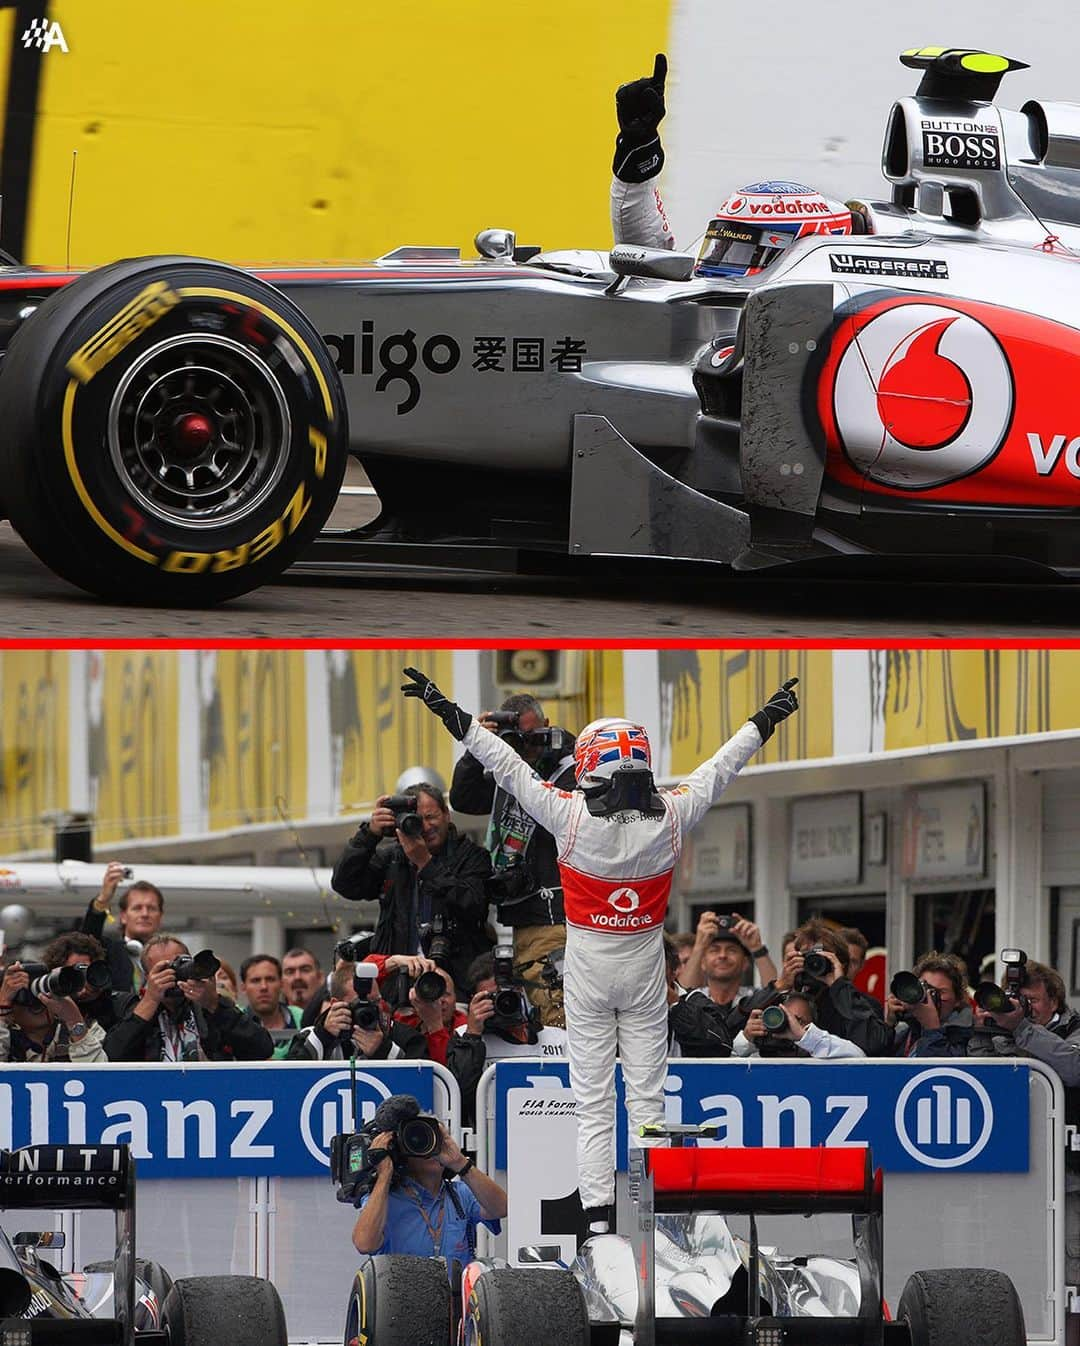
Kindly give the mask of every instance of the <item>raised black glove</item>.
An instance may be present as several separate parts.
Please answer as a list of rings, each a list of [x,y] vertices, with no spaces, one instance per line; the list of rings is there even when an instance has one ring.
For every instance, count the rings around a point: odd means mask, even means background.
[[[659,174],[664,164],[664,152],[657,129],[665,114],[664,90],[667,70],[666,55],[656,54],[653,75],[621,85],[616,92],[616,108],[620,131],[617,137],[612,171],[619,180],[629,183],[643,183]]]
[[[422,699],[426,707],[441,719],[450,733],[459,741],[463,739],[473,717],[447,698],[427,675],[414,668],[405,668],[402,673],[412,681],[401,686],[402,693],[407,697],[416,697]]]
[[[791,678],[785,682],[760,710],[751,715],[749,719],[759,730],[763,743],[771,737],[776,726],[797,710],[799,706],[798,700],[792,689],[798,682],[798,678]]]

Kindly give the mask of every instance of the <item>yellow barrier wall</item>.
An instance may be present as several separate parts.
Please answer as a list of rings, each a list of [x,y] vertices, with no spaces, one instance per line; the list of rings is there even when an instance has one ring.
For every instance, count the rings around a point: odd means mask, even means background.
[[[9,852],[52,846],[52,828],[42,821],[42,815],[64,807],[68,797],[68,655],[61,652],[5,651],[0,670],[0,851]]]
[[[370,0],[185,0],[149,5],[129,0],[55,0],[48,13],[61,23],[70,52],[44,52],[27,247],[29,260],[63,263],[72,149],[79,152],[71,261],[86,266],[133,254],[174,250],[238,260],[365,258],[406,243],[468,246],[479,229],[494,225],[516,228],[520,241],[552,247],[609,245],[608,188],[615,125],[613,92],[619,83],[651,72],[653,53],[666,48],[671,0],[576,1],[572,4],[509,0],[489,6],[437,0],[374,3]]]

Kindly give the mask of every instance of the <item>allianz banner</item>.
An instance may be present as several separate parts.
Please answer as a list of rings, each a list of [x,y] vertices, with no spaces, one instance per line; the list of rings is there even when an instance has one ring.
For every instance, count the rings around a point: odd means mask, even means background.
[[[700,1143],[739,1146],[871,1146],[874,1165],[893,1172],[1027,1172],[1029,1167],[1029,1070],[1025,1064],[924,1058],[920,1060],[829,1062],[671,1060],[665,1087],[667,1121],[678,1124],[717,1123],[717,1140]],[[495,1070],[495,1168],[507,1169],[508,1137],[517,1124],[542,1115],[547,1126],[565,1126],[564,1144],[572,1147],[576,1124],[567,1064],[502,1059]],[[620,1170],[626,1167],[627,1131],[622,1070],[617,1071],[617,1153]]]
[[[349,1067],[340,1063],[272,1063],[98,1065],[80,1068],[55,1064],[0,1067],[0,1149],[49,1144],[128,1143],[143,1178],[183,1178],[327,1175],[330,1137],[351,1129],[353,1114]],[[356,1076],[356,1114],[358,1125],[370,1119],[379,1103],[396,1092],[414,1095],[425,1111],[432,1111],[437,1088],[433,1063],[374,1063],[358,1062]],[[447,1122],[449,1091],[440,1079],[438,1116]]]

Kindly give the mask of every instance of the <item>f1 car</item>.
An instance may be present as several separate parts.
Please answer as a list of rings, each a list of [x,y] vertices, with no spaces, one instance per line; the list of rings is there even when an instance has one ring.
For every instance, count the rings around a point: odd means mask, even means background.
[[[867,557],[939,558],[944,574],[970,560],[1040,576],[1080,574],[1080,432],[1070,391],[1080,371],[1080,116],[1075,105],[1030,101],[1018,112],[994,104],[1002,75],[1022,64],[987,52],[925,47],[900,58],[923,74],[917,92],[891,108],[882,157],[891,200],[849,202],[862,233],[801,237],[761,274],[740,279],[695,277],[695,256],[621,244],[608,253],[520,248],[508,229],[478,234],[476,261],[444,248],[404,247],[367,266],[240,271],[211,261],[165,256],[122,261],[82,275],[11,265],[0,268],[0,476],[7,517],[38,556],[64,578],[108,599],[200,605],[242,594],[296,563],[344,568],[370,562],[529,570],[590,556],[673,558],[750,570],[780,566],[850,566]],[[380,500],[379,518],[361,530],[324,532],[350,454],[359,459]]]
[[[467,1265],[461,1278],[459,1318],[443,1260],[381,1255],[368,1259],[356,1276],[347,1311],[344,1346],[486,1346],[693,1346],[991,1346],[1026,1346],[1023,1312],[1010,1278],[998,1271],[975,1269],[927,1270],[911,1275],[891,1317],[882,1293],[882,1180],[865,1149],[686,1148],[672,1145],[633,1152],[629,1179],[635,1219],[628,1235],[608,1234],[588,1238],[570,1268],[547,1261],[544,1248],[535,1249],[537,1267],[508,1267],[483,1258]],[[855,1257],[788,1255],[759,1243],[757,1220],[767,1214],[815,1214],[828,1211],[851,1213]],[[749,1237],[733,1235],[726,1217],[748,1215]]]
[[[19,1232],[12,1239],[0,1229],[0,1344],[13,1346],[189,1346],[287,1346],[285,1317],[277,1290],[267,1281],[251,1276],[189,1277],[174,1281],[158,1264],[135,1258],[135,1163],[126,1145],[37,1145],[0,1153],[0,1209],[112,1209],[116,1216],[115,1256],[111,1261],[93,1264],[76,1274],[62,1275],[43,1254],[64,1247],[62,1236],[52,1230]]]

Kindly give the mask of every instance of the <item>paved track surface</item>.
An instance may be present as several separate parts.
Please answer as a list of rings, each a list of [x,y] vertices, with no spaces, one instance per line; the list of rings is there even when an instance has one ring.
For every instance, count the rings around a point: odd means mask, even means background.
[[[840,640],[902,638],[914,644],[949,638],[1015,638],[1033,641],[1080,636],[1080,587],[1019,585],[951,585],[890,581],[785,580],[630,570],[578,579],[495,579],[486,576],[430,577],[383,568],[361,579],[316,580],[297,576],[216,609],[198,612],[110,606],[80,594],[44,568],[5,523],[0,526],[0,638],[7,640],[72,638],[158,640],[390,638],[419,644],[434,637],[468,642],[477,638],[514,640],[669,639],[737,641],[768,638]]]

